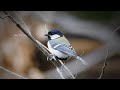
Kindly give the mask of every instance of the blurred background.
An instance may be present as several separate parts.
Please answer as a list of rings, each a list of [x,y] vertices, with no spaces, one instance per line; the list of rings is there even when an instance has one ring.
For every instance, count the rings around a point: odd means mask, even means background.
[[[120,77],[120,28],[119,30],[120,24],[120,11],[15,11],[16,14],[21,17],[21,18],[25,23],[34,37],[46,46],[47,46],[47,39],[48,38],[43,35],[47,32],[45,28],[46,23],[48,30],[57,29],[64,33],[64,34],[79,55],[87,62],[88,62],[88,66],[83,65],[78,61],[73,58],[71,58],[67,61],[65,61],[65,64],[69,69],[76,77],[76,79],[96,79],[100,76],[101,70],[103,66],[104,61],[107,60],[107,65],[105,69],[105,71],[102,77],[102,79],[119,79]],[[14,72],[27,78],[34,79],[61,79],[61,78],[57,71],[55,67],[51,62],[47,60],[45,56],[23,32],[18,28],[15,25],[12,21],[7,18],[3,18],[5,19],[0,19],[0,66],[5,67],[5,68]],[[8,72],[7,72],[1,68],[0,69],[0,78],[3,79],[18,79],[19,77]],[[4,13],[0,10],[0,17],[5,17]]]

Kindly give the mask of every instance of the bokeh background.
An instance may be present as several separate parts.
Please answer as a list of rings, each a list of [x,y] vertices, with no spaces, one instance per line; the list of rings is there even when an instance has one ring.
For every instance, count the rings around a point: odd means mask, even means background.
[[[105,69],[105,71],[102,77],[102,79],[119,79],[120,77],[120,32],[120,28],[119,30],[120,24],[120,12],[118,11],[15,11],[16,14],[20,16],[30,30],[30,31],[34,37],[46,46],[47,46],[47,39],[48,38],[43,35],[47,32],[45,28],[46,23],[48,30],[57,29],[63,32],[66,37],[70,42],[75,49],[79,56],[80,55],[89,65],[87,66],[83,65],[79,62],[73,58],[71,58],[67,61],[65,61],[65,64],[71,71],[76,77],[76,79],[97,79],[100,75],[104,60],[107,60],[107,65]],[[6,17],[7,18],[1,19],[0,20],[0,66],[5,67],[5,68],[14,72],[27,78],[34,79],[59,79],[60,77],[58,73],[56,71],[55,67],[51,62],[47,60],[45,56],[34,44],[24,33],[20,31],[20,29],[16,27],[14,23]],[[0,69],[0,78],[3,79],[19,79],[19,77],[8,72],[7,72],[1,68]],[[5,17],[4,13],[0,10],[0,17]]]

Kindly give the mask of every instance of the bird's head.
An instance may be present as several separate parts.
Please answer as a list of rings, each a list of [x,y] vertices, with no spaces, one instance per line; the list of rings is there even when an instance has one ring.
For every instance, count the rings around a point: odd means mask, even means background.
[[[47,38],[50,40],[52,40],[63,36],[63,35],[59,30],[53,30],[49,31],[47,34],[44,35],[49,37]]]

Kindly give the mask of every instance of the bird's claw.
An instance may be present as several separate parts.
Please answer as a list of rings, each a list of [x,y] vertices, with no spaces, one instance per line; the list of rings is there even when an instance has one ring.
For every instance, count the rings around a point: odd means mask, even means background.
[[[51,54],[47,57],[47,61],[50,60],[56,60],[55,56],[52,54]]]

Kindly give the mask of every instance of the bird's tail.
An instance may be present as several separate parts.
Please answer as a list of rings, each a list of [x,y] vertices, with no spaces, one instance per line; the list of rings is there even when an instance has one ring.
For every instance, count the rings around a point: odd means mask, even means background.
[[[82,59],[81,57],[77,56],[75,58],[80,61],[85,65],[87,65],[87,62]]]

